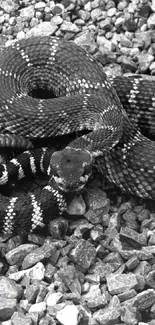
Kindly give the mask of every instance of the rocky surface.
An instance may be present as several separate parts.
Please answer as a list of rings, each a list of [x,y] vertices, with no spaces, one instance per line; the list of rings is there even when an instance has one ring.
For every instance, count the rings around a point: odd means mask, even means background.
[[[0,266],[0,321],[2,325],[16,325],[20,324],[29,325],[100,325],[155,325],[155,215],[154,202],[148,202],[123,195],[113,185],[106,182],[95,170],[93,176],[88,185],[84,197],[78,195],[67,210],[76,217],[68,220],[58,219],[51,222],[47,234],[29,234],[27,238],[16,237],[6,240],[1,237],[0,248],[1,255]],[[74,40],[76,44],[84,47],[102,63],[107,74],[120,75],[127,72],[155,75],[155,1],[141,0],[128,1],[96,0],[92,1],[84,0],[43,1],[19,0],[0,0],[0,46],[1,50],[16,40],[34,35],[55,35],[70,40]],[[77,212],[81,217],[76,218]]]

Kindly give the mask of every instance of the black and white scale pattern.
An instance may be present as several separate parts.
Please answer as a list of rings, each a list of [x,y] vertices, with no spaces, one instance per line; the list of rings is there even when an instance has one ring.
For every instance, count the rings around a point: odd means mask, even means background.
[[[59,193],[57,189],[54,189],[54,185],[50,183],[42,189],[38,189],[33,193],[29,193],[26,195],[22,195],[18,197],[12,197],[10,198],[0,195],[1,213],[0,221],[0,225],[1,233],[8,234],[15,234],[19,233],[24,234],[33,231],[39,227],[43,227],[53,218],[57,215],[61,215],[67,207],[66,203],[63,196]]]
[[[34,230],[38,227],[42,227],[46,225],[49,220],[57,214],[61,214],[67,207],[67,205],[63,195],[59,192],[55,185],[51,176],[51,172],[50,161],[53,150],[48,148],[42,148],[36,149],[30,151],[26,151],[22,154],[17,157],[19,158],[14,158],[7,163],[1,165],[0,174],[0,185],[6,184],[15,180],[20,180],[30,175],[34,176],[41,173],[49,175],[50,179],[48,185],[42,189],[38,189],[33,192],[35,193],[29,193],[26,195],[22,195],[18,197],[5,197],[0,194],[0,201],[1,207],[0,216],[0,228],[2,233],[7,234],[18,233],[20,230],[23,234]]]
[[[11,182],[35,175],[42,173],[48,175],[49,179],[48,185],[41,189],[34,190],[34,193],[30,193],[11,198],[0,195],[0,203],[4,204],[1,208],[0,228],[3,233],[18,233],[19,229],[23,233],[33,231],[38,227],[42,227],[57,214],[62,214],[67,208],[67,194],[74,191],[78,189],[81,190],[85,185],[92,171],[92,155],[86,150],[78,149],[67,147],[64,150],[56,152],[51,148],[38,148],[26,151],[17,157],[12,159],[6,164],[0,164],[0,185],[5,185]],[[24,220],[21,219],[24,214]]]
[[[6,49],[0,59],[0,147],[8,146],[26,148],[32,147],[34,138],[46,138],[66,135],[83,131],[84,135],[75,138],[64,151],[57,156],[63,160],[61,155],[68,156],[71,165],[76,160],[69,156],[77,155],[77,150],[87,150],[87,154],[81,156],[94,163],[103,174],[124,190],[132,193],[141,197],[155,199],[155,144],[151,138],[154,134],[155,127],[154,123],[155,85],[153,78],[147,80],[141,76],[119,77],[108,80],[103,72],[102,67],[93,57],[72,42],[52,37],[35,37],[19,41]],[[50,195],[51,195],[52,214],[55,206],[58,211],[65,209],[66,205],[63,195],[58,189],[57,184],[65,185],[60,176],[62,171],[59,165],[59,177],[51,178],[47,187],[39,194],[28,194],[22,202],[19,198],[0,198],[2,209],[0,213],[0,227],[4,232],[20,229],[21,219],[25,222],[27,218],[29,224],[26,229],[33,230],[37,224],[44,225],[44,209]],[[24,166],[17,157],[6,166],[1,166],[0,182],[5,183],[15,176],[19,179],[27,175]],[[36,172],[36,161],[28,150],[23,159],[27,161],[28,171]],[[32,97],[32,93],[37,89],[51,92],[51,98],[45,99]],[[84,184],[88,177],[83,177],[83,169],[79,170],[76,165],[75,172]],[[42,164],[38,163],[38,168],[43,172],[43,152],[41,158]],[[52,167],[50,163],[46,171],[50,175]],[[65,157],[66,170],[63,166],[63,176],[67,171],[67,161]]]
[[[25,151],[16,158],[11,159],[7,164],[1,164],[0,167],[0,185],[4,185],[8,183],[28,177],[31,175],[36,176],[34,175],[42,173],[45,174],[50,174],[50,163],[51,155],[53,154],[54,150],[51,148],[36,148],[38,149],[33,149]]]
[[[1,118],[0,123],[0,128],[3,133],[17,134],[30,139],[44,137],[57,136],[87,129],[94,132],[93,137],[93,144],[95,135],[98,137],[99,129],[102,129],[103,135],[110,138],[115,133],[116,140],[119,140],[118,131],[121,127],[122,113],[122,108],[114,90],[105,78],[101,68],[88,53],[71,42],[52,37],[37,37],[26,40],[22,40],[7,48],[0,60],[0,78],[1,86],[0,93],[1,103],[0,114]],[[31,97],[30,93],[37,88],[49,90],[57,98],[47,99],[40,99]],[[84,141],[91,140],[91,136],[87,135]],[[111,113],[113,111],[113,119],[110,119]]]

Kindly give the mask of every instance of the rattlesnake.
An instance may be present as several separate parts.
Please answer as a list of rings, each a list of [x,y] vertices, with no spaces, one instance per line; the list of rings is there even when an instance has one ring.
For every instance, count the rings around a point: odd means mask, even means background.
[[[66,135],[72,135],[71,142],[67,140],[65,145],[58,151],[52,147],[51,149],[42,148],[29,150],[9,162],[0,166],[1,177],[0,183],[5,185],[15,174],[19,180],[25,176],[25,169],[28,164],[28,172],[36,173],[38,169],[48,174],[50,178],[48,185],[42,190],[38,190],[25,196],[13,197],[0,196],[0,228],[3,233],[34,230],[38,226],[43,226],[53,215],[63,213],[67,206],[66,196],[71,192],[82,189],[89,177],[93,165],[113,182],[124,190],[141,197],[155,199],[155,142],[148,138],[154,135],[154,127],[155,83],[152,77],[147,80],[141,76],[121,77],[112,78],[111,81],[105,76],[102,66],[88,53],[73,42],[60,39],[56,37],[45,36],[43,37],[34,37],[18,41],[5,50],[0,59],[0,146],[27,149],[35,146],[35,139],[49,138],[62,140]]]

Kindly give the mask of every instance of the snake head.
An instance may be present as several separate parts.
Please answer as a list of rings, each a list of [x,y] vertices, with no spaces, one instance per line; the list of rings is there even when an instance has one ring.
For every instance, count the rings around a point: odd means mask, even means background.
[[[56,185],[57,185],[58,189],[64,192],[78,192],[84,187],[90,176],[92,171],[93,159],[91,153],[87,150],[83,149],[79,149],[68,147],[67,147],[61,151],[54,152],[52,155],[50,163],[51,171],[51,176],[54,180]]]

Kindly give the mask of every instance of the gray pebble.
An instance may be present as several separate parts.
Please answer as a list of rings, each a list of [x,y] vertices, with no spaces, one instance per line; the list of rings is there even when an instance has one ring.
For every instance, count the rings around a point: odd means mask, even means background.
[[[93,245],[89,243],[89,242],[82,239],[83,240],[79,240],[79,241],[75,248],[72,250],[71,251],[69,255],[71,260],[73,261],[84,270],[87,270],[94,261],[96,256],[96,251]]]
[[[24,313],[20,312],[14,312],[14,313],[11,318],[11,324],[14,325],[19,325],[17,324],[24,325],[32,325],[33,323],[32,324],[32,319],[28,316],[30,315],[24,315]]]
[[[56,24],[49,22],[41,22],[40,24],[30,29],[27,33],[27,35],[28,37],[44,35],[52,35],[56,32],[57,28],[58,28]]]
[[[108,306],[104,308],[99,310],[99,311],[94,312],[93,316],[95,320],[97,320],[98,323],[104,325],[112,324],[116,324],[119,323],[120,313],[120,302],[116,295],[111,300]]]
[[[56,252],[56,248],[51,244],[45,243],[44,245],[33,250],[33,251],[26,255],[26,256],[23,261],[22,265],[22,269],[27,269],[37,263],[43,260],[50,258]]]
[[[118,294],[130,289],[135,288],[135,287],[137,284],[138,283],[135,275],[131,273],[127,273],[129,274],[111,274],[106,276],[107,283],[108,289],[109,292],[113,295]]]
[[[8,299],[4,297],[0,296],[0,321],[4,321],[9,319],[12,315],[16,309],[17,301],[17,299],[13,299],[13,298]]]
[[[5,298],[14,299],[20,299],[22,295],[23,291],[22,287],[18,284],[17,284],[12,280],[6,277],[2,276],[0,278],[0,296]]]
[[[33,244],[23,244],[9,251],[5,256],[5,257],[7,261],[10,265],[18,264],[22,265],[21,264],[25,256],[37,248],[37,245]]]
[[[31,5],[30,6],[23,8],[20,10],[20,16],[22,19],[22,21],[27,21],[34,17],[34,12],[35,14],[34,7],[35,6]]]

